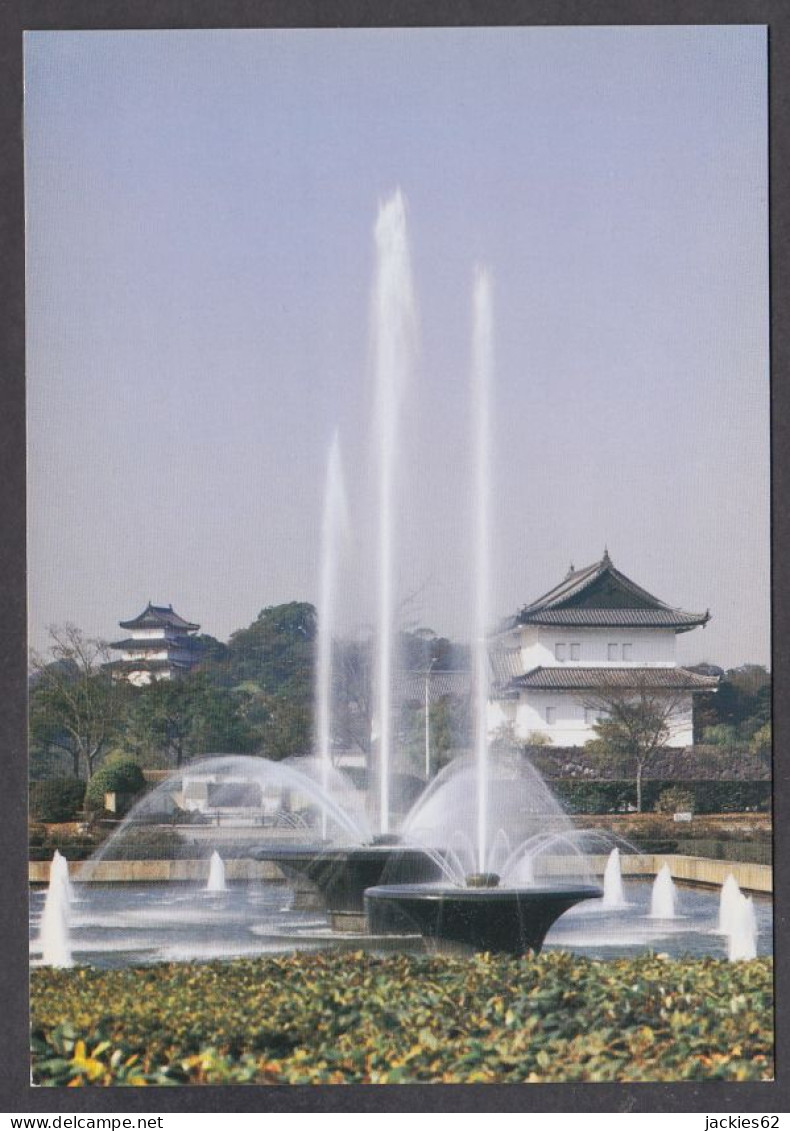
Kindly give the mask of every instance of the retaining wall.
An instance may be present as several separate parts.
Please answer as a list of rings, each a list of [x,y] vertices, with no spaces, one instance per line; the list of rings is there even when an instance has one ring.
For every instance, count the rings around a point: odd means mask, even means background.
[[[625,854],[619,857],[623,876],[655,876],[664,863],[668,864],[674,880],[706,886],[721,886],[730,873],[734,876],[742,890],[759,893],[772,893],[772,867],[765,865],[681,855]],[[208,860],[139,860],[135,861],[101,861],[91,866],[91,881],[109,883],[204,882],[208,875]],[[227,880],[245,881],[286,882],[283,873],[274,862],[242,859],[229,859],[224,863]],[[572,873],[578,869],[578,858],[545,857],[540,860],[539,875],[556,876]],[[50,863],[45,861],[29,863],[29,883],[36,885],[46,884],[49,879]],[[608,857],[601,855],[588,858],[593,872],[603,875]],[[83,862],[69,862],[69,875],[78,880]]]

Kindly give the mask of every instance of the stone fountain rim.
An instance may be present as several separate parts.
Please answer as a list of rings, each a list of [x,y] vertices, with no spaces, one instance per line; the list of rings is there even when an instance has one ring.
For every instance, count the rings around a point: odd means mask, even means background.
[[[535,897],[544,899],[548,896],[565,897],[572,895],[588,898],[601,898],[604,890],[597,885],[591,884],[562,885],[556,884],[549,885],[481,887],[468,887],[446,883],[433,883],[378,885],[365,890],[365,897],[380,898],[410,898],[435,901],[452,900],[471,902],[489,901],[504,902]]]

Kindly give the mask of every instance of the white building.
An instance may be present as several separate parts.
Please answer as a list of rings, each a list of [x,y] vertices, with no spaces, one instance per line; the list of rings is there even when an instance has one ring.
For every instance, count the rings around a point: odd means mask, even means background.
[[[600,701],[613,694],[652,696],[672,705],[669,746],[682,747],[693,742],[692,709],[694,693],[715,689],[718,681],[677,666],[676,635],[706,624],[711,614],[688,613],[666,605],[615,569],[606,551],[601,561],[579,571],[571,568],[563,581],[502,624],[492,650],[493,681],[489,709],[489,729],[512,726],[516,737],[524,742],[540,734],[556,746],[581,746],[595,736],[593,725],[604,712]]]
[[[122,654],[112,665],[114,673],[138,686],[157,680],[170,680],[188,672],[200,659],[200,644],[194,637],[201,625],[186,621],[173,611],[172,606],[154,606],[150,603],[138,617],[126,622],[119,622],[120,627],[129,631],[130,636],[109,646]]]

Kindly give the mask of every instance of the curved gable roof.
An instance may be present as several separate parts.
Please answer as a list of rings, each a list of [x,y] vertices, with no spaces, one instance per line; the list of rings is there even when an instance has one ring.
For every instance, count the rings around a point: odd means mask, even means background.
[[[563,581],[528,605],[502,626],[503,630],[527,624],[564,625],[570,627],[657,627],[672,628],[677,632],[687,631],[708,621],[710,614],[688,613],[668,605],[640,586],[614,567],[606,550],[601,561],[579,570],[570,569]]]
[[[191,632],[199,631],[200,625],[188,622],[175,613],[171,605],[167,606],[154,606],[149,602],[145,610],[134,619],[119,623],[121,628],[130,629],[169,627]]]

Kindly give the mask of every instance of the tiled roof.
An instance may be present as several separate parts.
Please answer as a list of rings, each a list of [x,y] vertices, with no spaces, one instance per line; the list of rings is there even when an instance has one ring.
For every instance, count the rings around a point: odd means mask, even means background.
[[[432,701],[445,696],[464,696],[469,694],[471,683],[471,673],[467,670],[455,671],[432,671],[428,673],[417,671],[401,671],[397,677],[396,692],[406,700],[424,700],[425,691],[426,673],[429,681],[429,697]]]
[[[572,627],[663,627],[682,632],[707,623],[710,614],[688,613],[666,604],[632,581],[613,566],[606,551],[601,561],[579,570],[571,568],[562,582],[506,620],[500,627],[501,633],[519,626],[530,624],[560,625]]]
[[[489,652],[489,657],[493,681],[497,684],[504,684],[522,674],[521,653],[520,648],[492,647]]]
[[[560,690],[603,690],[611,688],[633,689],[644,688],[666,690],[683,690],[698,691],[714,689],[718,686],[718,678],[703,676],[680,667],[663,668],[655,667],[588,667],[559,665],[555,666],[540,666],[512,680],[504,690],[531,689]]]
[[[682,630],[695,627],[707,619],[704,614],[701,620],[699,615],[668,608],[659,609],[625,608],[617,609],[570,608],[539,610],[526,616],[522,614],[514,618],[514,624],[527,624],[554,625],[572,627],[659,627],[674,628]]]
[[[125,629],[164,627],[166,626],[179,628],[188,632],[197,632],[201,625],[186,621],[173,611],[172,605],[166,607],[162,606],[154,606],[149,602],[146,608],[137,618],[124,622],[119,622],[120,626]]]

